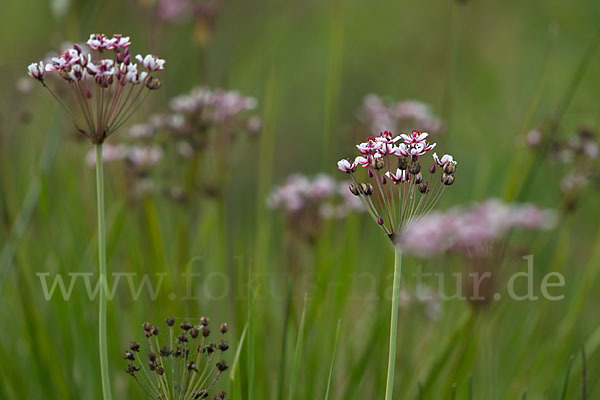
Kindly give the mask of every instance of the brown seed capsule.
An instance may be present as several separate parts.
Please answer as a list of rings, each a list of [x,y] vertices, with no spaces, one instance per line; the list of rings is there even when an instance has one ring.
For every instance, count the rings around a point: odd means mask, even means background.
[[[166,322],[169,327],[172,327],[174,325],[175,319],[173,316],[169,316],[168,318],[167,316]]]
[[[208,326],[203,326],[202,333],[203,337],[207,338],[210,334],[210,328],[206,327]]]
[[[151,90],[155,90],[160,88],[162,85],[161,81],[158,78],[151,76],[146,80],[146,87]]]
[[[150,331],[151,334],[155,336],[158,336],[159,332],[159,328],[157,326],[153,326]]]
[[[221,341],[218,346],[219,349],[224,352],[225,351],[230,347],[226,341]]]
[[[415,184],[419,184],[423,182],[423,177],[421,173],[417,173],[419,174],[416,174],[414,178],[414,182]]]
[[[152,352],[148,354],[148,357],[151,362],[157,361],[156,360],[156,354]]]
[[[221,332],[224,334],[228,331],[228,324],[226,323],[222,323],[220,327]]]
[[[361,186],[361,191],[362,191],[364,195],[368,196],[374,193],[374,188],[371,184],[367,183],[362,183]]]
[[[360,195],[359,194],[359,190],[355,183],[351,183],[349,186],[349,189],[352,194],[356,196]]]
[[[443,172],[441,179],[441,180],[444,185],[448,185],[448,186],[453,184],[455,179],[454,176],[455,175],[451,175],[444,173]]]
[[[219,371],[219,372],[223,372],[227,370],[229,368],[224,360],[222,360],[216,364],[216,366]]]
[[[226,398],[227,394],[225,391],[221,390],[220,392],[219,390],[218,398],[224,400]]]
[[[125,359],[129,360],[134,361],[135,359],[134,353],[130,351],[126,351],[124,355],[123,354],[123,359]]]
[[[456,169],[456,163],[454,162],[446,162],[443,167],[443,171],[448,174],[452,175],[455,173]]]
[[[401,170],[406,170],[408,166],[408,160],[406,157],[402,157],[398,159],[398,168]]]
[[[194,339],[198,337],[199,333],[198,329],[194,328],[192,328],[189,332],[190,336]]]
[[[192,326],[189,322],[185,321],[181,323],[180,326],[181,329],[187,331],[191,329],[192,327]]]
[[[167,346],[163,346],[160,351],[161,358],[162,357],[168,357],[172,352]]]
[[[383,158],[380,157],[378,158],[373,158],[372,162],[371,160],[371,165],[374,169],[379,170],[385,167],[385,160],[384,162]]]
[[[422,182],[418,187],[419,192],[424,194],[428,192],[429,188],[428,187],[428,183],[426,182]]]
[[[408,165],[408,169],[409,173],[414,174],[416,174],[420,172],[421,167],[418,161],[410,161],[412,162]]]
[[[140,344],[134,341],[133,341],[130,346],[130,350],[134,352],[139,352],[140,350]]]
[[[201,325],[206,326],[208,326],[210,321],[208,317],[201,317],[200,321]]]
[[[156,373],[159,375],[163,375],[164,373],[164,369],[162,367],[158,367],[157,369],[156,367]]]
[[[177,339],[179,343],[184,343],[188,342],[188,338],[185,334],[181,333],[183,334],[179,335]]]
[[[145,331],[149,331],[151,330],[152,326],[149,322],[145,322],[143,325],[144,332]]]

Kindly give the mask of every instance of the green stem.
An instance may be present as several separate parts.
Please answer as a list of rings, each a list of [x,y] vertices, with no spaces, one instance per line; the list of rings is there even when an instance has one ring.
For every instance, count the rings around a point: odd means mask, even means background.
[[[392,305],[391,312],[390,338],[388,368],[385,400],[392,400],[393,390],[394,373],[395,369],[396,349],[397,332],[398,322],[399,294],[401,275],[402,250],[399,246],[395,246],[395,257],[393,283]]]
[[[99,349],[101,373],[103,397],[104,400],[111,400],[110,381],[108,366],[107,335],[107,300],[106,293],[103,289],[102,284],[105,280],[107,290],[106,255],[106,234],[105,221],[104,198],[103,167],[102,148],[102,144],[96,144],[96,168],[97,190],[98,226],[98,241],[99,249],[98,253],[99,265],[99,277],[101,285],[99,292]]]

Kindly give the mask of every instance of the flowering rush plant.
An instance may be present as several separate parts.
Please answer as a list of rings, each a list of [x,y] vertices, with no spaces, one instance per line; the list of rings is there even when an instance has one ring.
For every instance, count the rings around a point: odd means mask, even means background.
[[[394,135],[388,131],[381,132],[379,136],[367,138],[366,142],[361,143],[356,146],[360,154],[353,159],[343,159],[338,162],[338,169],[350,175],[352,179],[349,189],[354,195],[360,197],[367,211],[386,234],[396,244],[397,234],[402,227],[417,217],[430,211],[439,200],[446,186],[454,184],[457,163],[450,154],[440,157],[434,152],[430,164],[425,164],[425,158],[437,144],[427,141],[428,133],[413,130],[408,134]],[[356,176],[358,168],[366,170],[366,180]]]
[[[28,76],[40,81],[43,86],[48,89],[59,103],[72,117],[78,131],[89,138],[95,144],[103,143],[105,139],[127,121],[143,101],[149,91],[160,88],[162,82],[153,74],[164,69],[165,61],[151,54],[143,56],[139,54],[134,57],[130,54],[130,38],[117,34],[110,38],[103,34],[91,34],[87,44],[88,50],[77,44],[47,61],[39,61],[28,66]],[[67,84],[72,102],[69,106],[47,84],[46,79],[49,75],[58,78]]]
[[[162,82],[152,74],[164,69],[165,61],[151,54],[145,56],[139,55],[134,57],[142,66],[138,67],[130,53],[130,38],[119,34],[109,37],[103,34],[91,34],[87,44],[87,50],[77,43],[49,60],[30,64],[28,68],[28,75],[41,83],[71,116],[78,131],[90,139],[95,146],[98,223],[98,246],[99,284],[107,280],[106,255],[106,237],[103,172],[103,144],[106,138],[126,122],[142,103],[149,91],[160,88]],[[99,355],[103,400],[111,400],[111,392],[107,344],[107,292],[99,290]],[[67,85],[67,90],[54,91],[46,82],[50,77],[59,82]],[[67,103],[60,97],[68,91],[72,101]]]
[[[402,249],[397,235],[407,224],[430,211],[438,201],[446,187],[454,183],[457,163],[451,155],[446,154],[440,158],[433,152],[431,164],[423,169],[424,157],[434,149],[437,144],[427,141],[428,133],[413,129],[409,134],[394,135],[388,131],[380,132],[379,136],[371,137],[356,146],[360,154],[353,159],[342,159],[337,164],[339,170],[350,175],[352,179],[349,189],[351,193],[360,198],[365,208],[377,224],[391,240],[394,245],[395,255],[391,312],[389,353],[385,400],[391,400],[393,392],[401,269]],[[359,168],[367,171],[364,178],[358,178],[356,172]]]

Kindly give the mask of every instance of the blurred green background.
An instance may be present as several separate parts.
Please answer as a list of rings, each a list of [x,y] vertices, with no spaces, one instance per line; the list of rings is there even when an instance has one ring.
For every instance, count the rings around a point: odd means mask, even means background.
[[[159,21],[148,2],[135,0],[103,2],[20,0],[0,3],[0,87],[0,242],[3,248],[0,269],[0,399],[98,399],[100,395],[95,304],[77,284],[70,300],[45,300],[37,273],[96,272],[95,172],[83,162],[91,144],[76,139],[70,120],[49,95],[36,84],[28,94],[17,89],[28,65],[68,41],[85,41],[93,31],[131,35],[134,52],[152,52],[167,60],[162,87],[130,121],[138,122],[167,107],[169,99],[198,85],[235,89],[257,98],[265,127],[259,139],[232,148],[228,183],[221,201],[206,199],[180,206],[156,193],[135,204],[127,203],[118,166],[107,166],[108,272],[169,273],[156,301],[143,294],[137,302],[123,289],[109,304],[109,347],[114,398],[143,398],[143,393],[125,373],[121,354],[131,339],[141,340],[143,321],[162,322],[167,315],[192,318],[207,314],[216,322],[229,321],[234,352],[248,316],[247,279],[252,269],[257,297],[253,309],[254,356],[248,360],[246,341],[236,378],[244,400],[252,389],[257,399],[278,398],[278,385],[289,386],[304,291],[309,292],[302,358],[294,398],[308,399],[324,397],[338,318],[341,322],[340,340],[333,371],[331,399],[381,398],[385,389],[389,301],[379,295],[389,283],[393,254],[386,240],[365,216],[356,215],[324,227],[315,245],[293,244],[282,219],[263,205],[270,188],[292,172],[337,174],[334,162],[352,152],[358,110],[366,93],[427,102],[447,123],[448,131],[437,139],[439,146],[459,159],[460,174],[438,208],[494,197],[515,198],[512,194],[529,173],[531,157],[519,139],[528,130],[550,121],[560,123],[559,135],[565,135],[583,124],[596,128],[599,122],[600,57],[591,49],[599,38],[600,4],[596,1],[406,1],[227,0],[210,29],[189,18],[176,22]],[[475,399],[537,398],[560,398],[570,356],[585,346],[588,357],[588,397],[600,397],[598,347],[600,340],[598,281],[600,250],[598,193],[589,189],[573,212],[561,218],[555,231],[511,237],[536,258],[536,287],[548,270],[565,274],[564,301],[498,302],[476,314],[462,301],[443,302],[438,319],[429,321],[416,306],[401,309],[395,397],[413,400],[421,384],[426,399],[449,399],[456,383],[457,398],[466,398],[470,375]],[[559,178],[565,171],[544,162],[520,199],[553,209],[560,206]],[[223,272],[230,280],[227,295],[184,300],[185,284],[180,275],[188,265],[197,273]],[[282,352],[286,287],[290,263],[300,264],[301,276],[296,275],[287,344]],[[373,296],[363,296],[369,290],[352,284],[352,276],[365,271],[381,278]],[[580,399],[581,359],[573,363],[566,398]],[[442,259],[423,264],[428,270],[461,271],[458,259]],[[424,261],[407,257],[404,268],[407,288],[415,284],[409,273]],[[199,284],[225,294],[223,285],[199,279]],[[287,355],[282,374],[280,364],[284,351]],[[525,268],[519,259],[510,268]],[[231,384],[226,377],[219,384],[225,388]]]

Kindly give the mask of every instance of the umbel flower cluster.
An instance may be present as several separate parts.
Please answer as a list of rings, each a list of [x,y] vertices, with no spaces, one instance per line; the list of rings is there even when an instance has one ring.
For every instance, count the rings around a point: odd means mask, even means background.
[[[146,352],[142,352],[142,346],[134,340],[122,357],[129,362],[126,371],[144,390],[151,398],[164,400],[173,399],[180,399],[184,400],[201,399],[221,400],[226,398],[226,394],[223,390],[211,395],[215,385],[220,377],[228,368],[226,362],[220,358],[229,348],[228,342],[221,340],[217,343],[210,340],[211,331],[208,317],[201,317],[199,325],[193,325],[185,320],[179,324],[179,331],[175,333],[175,317],[166,317],[166,323],[169,329],[168,338],[168,344],[159,340],[159,328],[147,322],[142,325],[147,344]],[[224,336],[228,330],[228,325],[224,322],[219,329]]]
[[[360,119],[370,128],[371,132],[377,132],[389,129],[396,131],[402,131],[409,130],[412,126],[417,126],[424,130],[433,134],[440,133],[444,130],[444,122],[432,112],[431,108],[428,104],[415,100],[392,101],[383,99],[377,95],[373,94],[369,94],[364,98],[362,107],[359,112]]]
[[[324,220],[331,219],[341,219],[353,212],[365,210],[360,200],[348,191],[348,182],[338,182],[326,174],[319,174],[311,178],[300,174],[294,174],[289,176],[281,186],[274,187],[267,200],[267,205],[270,209],[283,211],[287,226],[292,232],[308,239],[313,239],[318,233]]]
[[[41,61],[28,65],[29,76],[40,81],[44,87],[48,89],[56,99],[71,115],[78,131],[89,138],[94,144],[100,144],[123,124],[137,109],[149,91],[160,88],[162,82],[153,74],[164,69],[165,60],[150,54],[143,56],[139,54],[134,57],[130,52],[131,38],[116,34],[111,37],[102,34],[91,34],[87,44],[88,49],[84,49],[81,45],[75,44],[47,62]],[[63,101],[47,83],[45,78],[51,74],[67,85],[72,99],[69,105]]]
[[[353,181],[349,187],[350,192],[360,198],[364,206],[372,217],[393,242],[396,243],[397,233],[413,219],[430,211],[440,198],[446,186],[452,185],[455,180],[456,162],[450,154],[440,157],[434,152],[429,163],[426,157],[436,145],[427,141],[428,133],[413,130],[408,134],[394,135],[388,131],[381,132],[379,136],[367,138],[366,142],[361,143],[356,146],[360,154],[353,159],[343,159],[338,162],[338,169],[350,175]],[[356,171],[360,168],[366,171],[365,178],[358,177]]]

